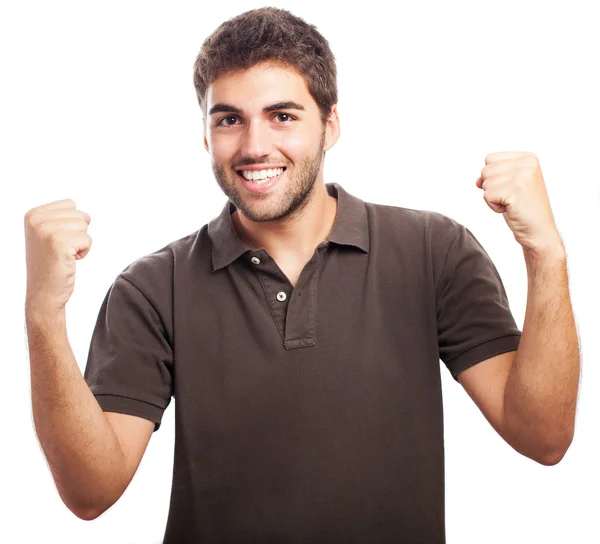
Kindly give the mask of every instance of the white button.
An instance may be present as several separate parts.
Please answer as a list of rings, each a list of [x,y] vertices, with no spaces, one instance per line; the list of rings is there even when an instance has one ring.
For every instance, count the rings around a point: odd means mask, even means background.
[[[284,301],[286,299],[286,295],[285,292],[281,292],[277,293],[277,300],[282,301]]]
[[[260,264],[260,259],[256,257],[252,257],[251,260],[252,263],[255,264]]]

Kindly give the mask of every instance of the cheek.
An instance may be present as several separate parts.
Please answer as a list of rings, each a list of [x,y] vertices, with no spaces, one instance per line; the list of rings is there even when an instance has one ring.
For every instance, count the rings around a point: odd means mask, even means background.
[[[229,161],[230,163],[236,152],[236,146],[234,141],[230,138],[220,138],[216,136],[208,134],[207,139],[209,149],[213,162],[226,165]]]
[[[278,140],[278,144],[277,146],[282,153],[291,158],[299,157],[303,157],[311,152],[310,144],[310,138],[305,135],[297,133],[288,133],[281,136]]]

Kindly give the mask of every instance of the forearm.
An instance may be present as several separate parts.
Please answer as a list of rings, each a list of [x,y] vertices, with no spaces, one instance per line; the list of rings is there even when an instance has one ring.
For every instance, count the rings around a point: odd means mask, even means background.
[[[528,290],[525,320],[516,359],[507,381],[504,403],[504,420],[513,445],[521,453],[547,464],[554,464],[562,458],[573,438],[575,414],[580,368],[579,346],[575,322],[570,300],[565,248],[561,245],[554,250],[537,255],[524,252],[528,276]]]
[[[27,306],[26,311],[26,321],[29,350],[33,417],[36,432],[54,478],[60,496],[69,509],[84,520],[114,501],[114,496],[125,480],[125,461],[116,436],[84,379],[74,357],[67,335],[64,312],[55,316]]]

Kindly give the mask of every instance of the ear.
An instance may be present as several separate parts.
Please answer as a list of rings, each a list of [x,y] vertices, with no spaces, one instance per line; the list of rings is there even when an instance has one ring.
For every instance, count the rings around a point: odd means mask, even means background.
[[[332,148],[338,140],[340,135],[340,123],[338,113],[337,104],[334,104],[331,108],[330,114],[327,120],[326,129],[326,134],[324,148],[324,152]]]
[[[203,140],[204,146],[207,152],[209,152],[209,147],[208,142],[206,136],[206,122],[204,118],[203,119]]]

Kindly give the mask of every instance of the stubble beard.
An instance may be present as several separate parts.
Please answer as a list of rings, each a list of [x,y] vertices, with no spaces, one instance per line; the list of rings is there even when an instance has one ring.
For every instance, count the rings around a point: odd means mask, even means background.
[[[275,200],[265,209],[261,206],[252,206],[255,201],[260,202],[261,198],[244,200],[240,195],[238,174],[234,171],[235,181],[231,179],[231,174],[228,174],[223,166],[213,163],[212,167],[215,178],[224,193],[239,211],[250,221],[259,223],[273,221],[289,220],[299,215],[313,199],[313,191],[319,172],[324,155],[325,130],[322,131],[321,137],[317,154],[313,158],[306,157],[294,168],[295,172],[291,173],[288,167],[284,173],[285,179],[285,192],[278,200],[269,195],[266,198]]]

